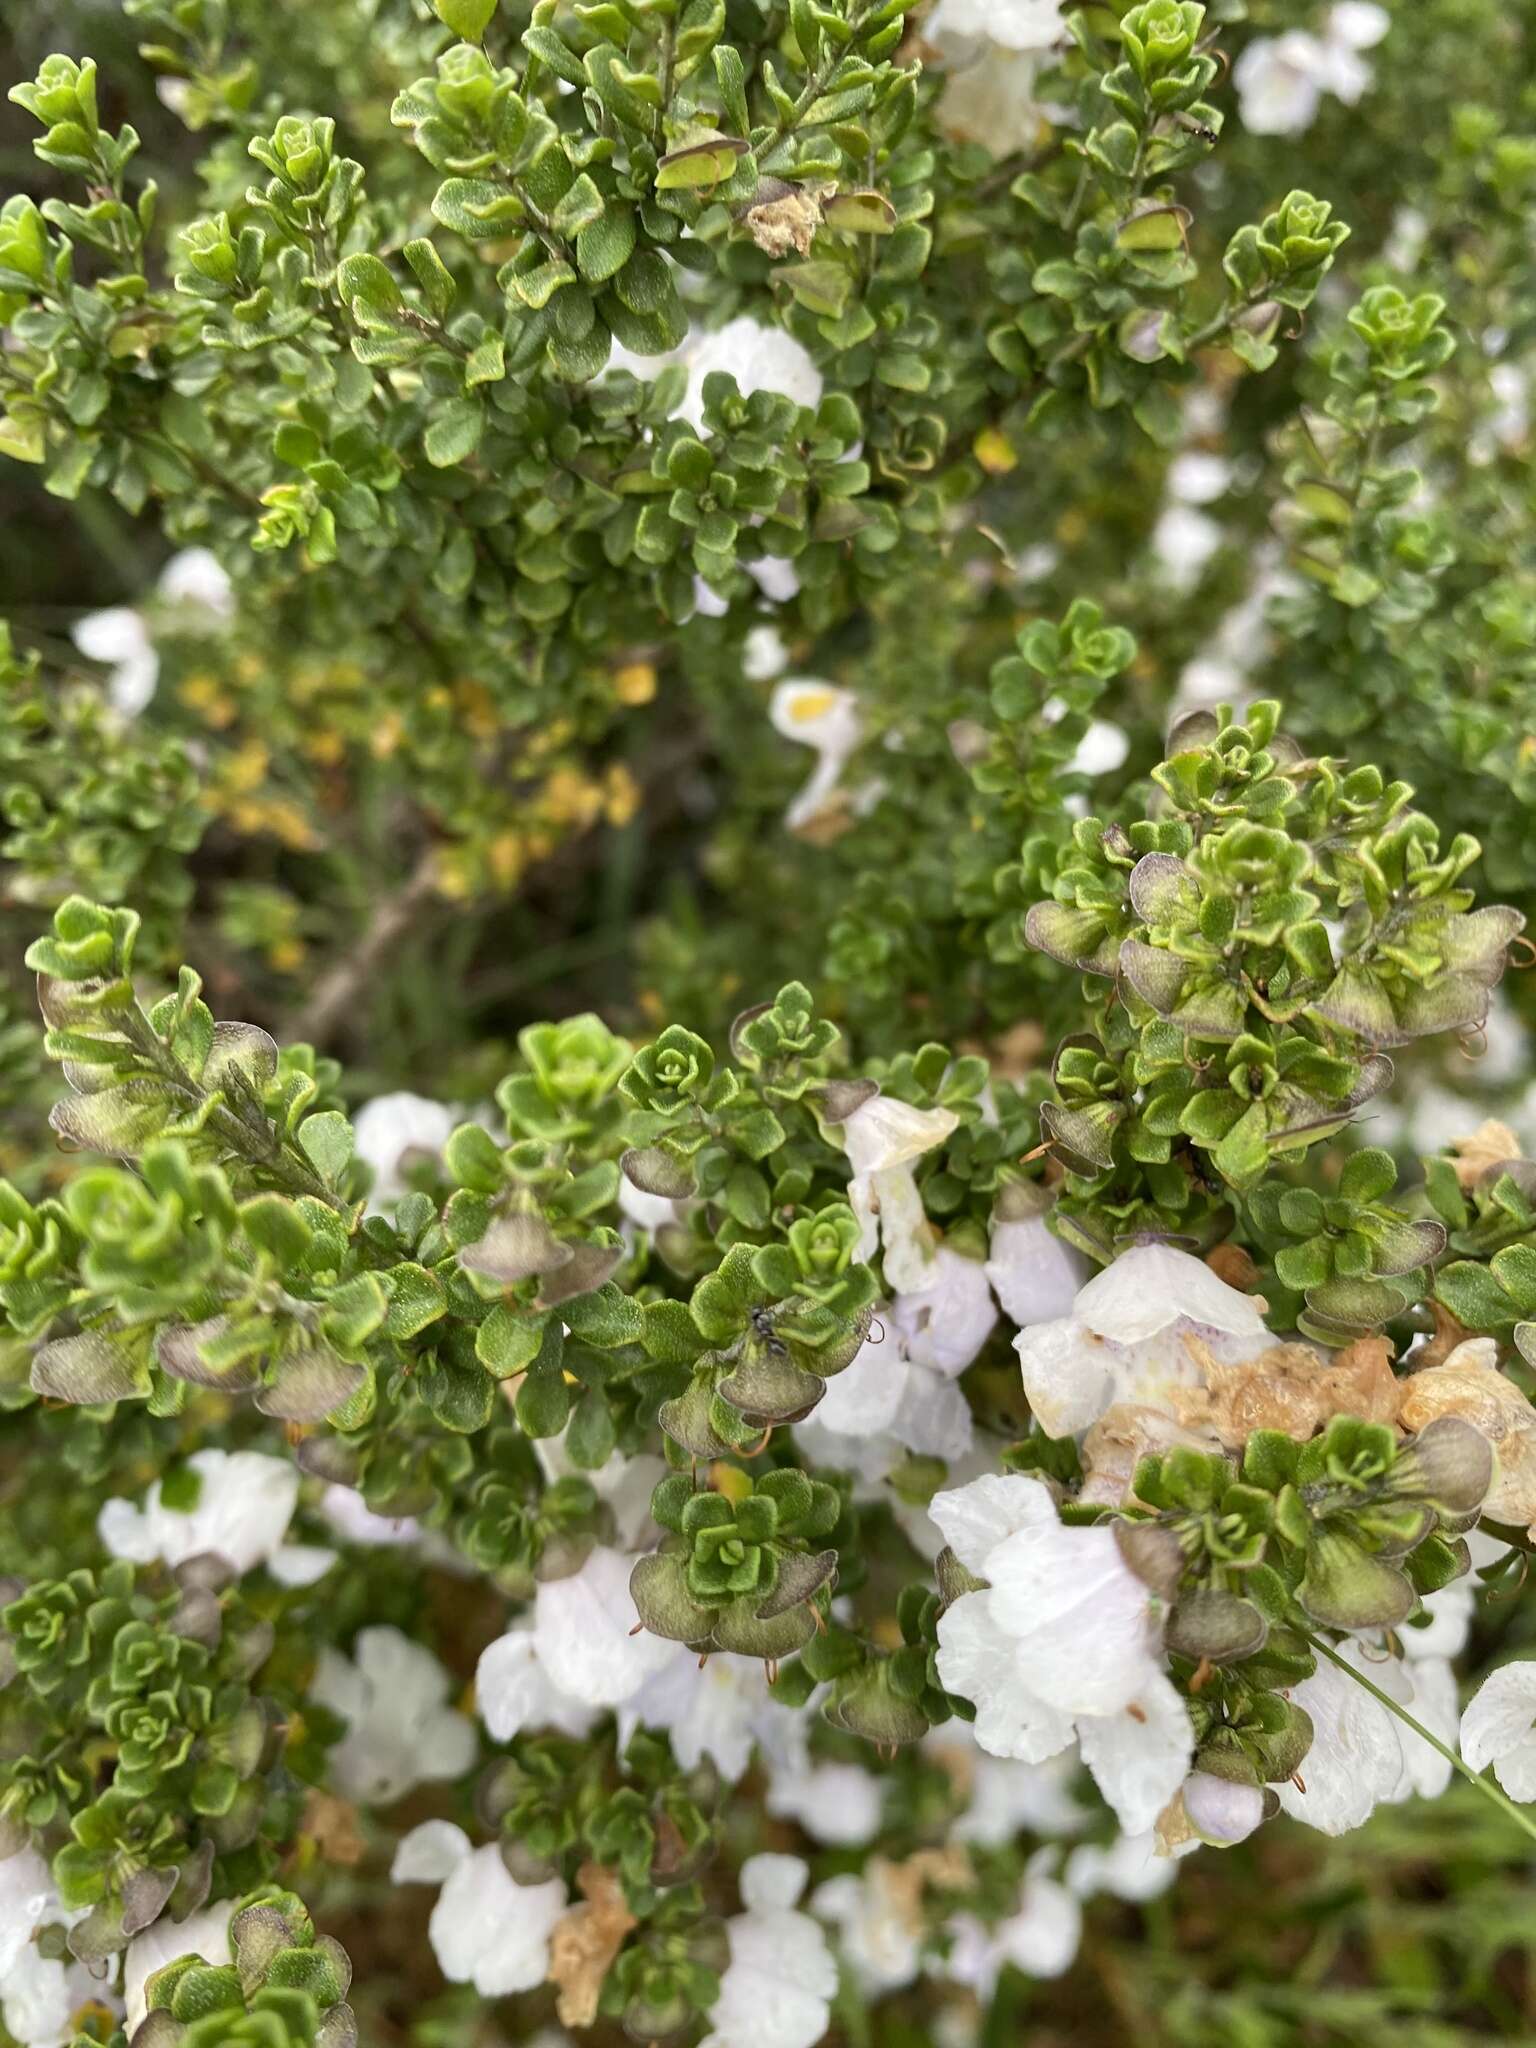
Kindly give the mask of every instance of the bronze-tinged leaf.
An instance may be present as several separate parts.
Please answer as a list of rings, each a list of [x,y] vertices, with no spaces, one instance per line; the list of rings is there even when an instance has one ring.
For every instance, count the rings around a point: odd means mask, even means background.
[[[1118,948],[1108,931],[1102,914],[1043,900],[1030,907],[1023,924],[1026,944],[1060,962],[1086,972],[1112,978],[1117,970]]]
[[[660,1146],[628,1149],[622,1156],[621,1167],[625,1179],[642,1192],[666,1199],[677,1200],[687,1199],[696,1191],[696,1184],[690,1171]]]
[[[824,1379],[799,1367],[781,1343],[748,1337],[732,1373],[719,1383],[718,1394],[744,1417],[763,1424],[800,1420],[818,1404],[827,1387]]]
[[[569,1254],[553,1271],[546,1270],[542,1276],[540,1290],[533,1306],[538,1310],[554,1308],[579,1296],[594,1292],[606,1282],[623,1262],[625,1251],[622,1245],[612,1246],[580,1244],[563,1247]]]
[[[836,1577],[839,1556],[835,1550],[829,1549],[815,1555],[790,1554],[779,1558],[778,1576],[773,1592],[756,1610],[758,1620],[770,1619],[810,1599],[822,1586],[827,1585]]]
[[[274,1039],[259,1027],[244,1022],[217,1022],[214,1028],[213,1041],[200,1078],[207,1089],[223,1088],[236,1070],[258,1092],[274,1078],[278,1068],[279,1049]]]
[[[1477,1030],[1485,1023],[1490,1001],[1490,982],[1477,972],[1454,972],[1443,974],[1425,987],[1409,987],[1399,999],[1397,1009],[1400,1030],[1405,1038],[1414,1039],[1444,1032]]]
[[[1488,905],[1469,912],[1455,914],[1447,919],[1439,934],[1442,957],[1450,969],[1475,975],[1491,987],[1503,974],[1509,945],[1523,930],[1527,919],[1518,910],[1506,905]]]
[[[1415,1494],[1452,1516],[1467,1515],[1482,1506],[1494,1481],[1494,1451],[1487,1437],[1465,1418],[1443,1413],[1429,1421],[1398,1460],[1393,1475],[1402,1492]]]
[[[221,1389],[231,1393],[249,1393],[261,1384],[262,1368],[259,1356],[241,1357],[224,1369],[206,1362],[201,1348],[228,1332],[230,1319],[220,1315],[195,1325],[170,1325],[160,1331],[155,1344],[156,1360],[171,1377],[193,1384]]]
[[[1164,748],[1165,759],[1172,759],[1180,754],[1206,748],[1216,740],[1222,728],[1215,712],[1201,709],[1188,712],[1174,722],[1168,733]]]
[[[1407,1273],[1428,1264],[1441,1255],[1447,1245],[1447,1234],[1444,1224],[1426,1219],[1389,1226],[1376,1240],[1373,1247],[1373,1270],[1379,1277],[1388,1278]]]
[[[163,1087],[156,1079],[136,1078],[95,1092],[72,1096],[55,1104],[48,1121],[53,1129],[66,1144],[112,1157],[132,1158],[164,1127],[170,1111]]]
[[[1138,915],[1149,924],[1163,924],[1178,919],[1193,918],[1198,911],[1200,898],[1198,886],[1185,863],[1173,855],[1154,852],[1143,856],[1132,871],[1129,881],[1131,902]]]
[[[1175,953],[1134,938],[1127,938],[1119,945],[1119,973],[1138,996],[1161,1016],[1171,1016],[1179,1002],[1190,972],[1189,964]]]
[[[879,1082],[866,1078],[832,1079],[812,1086],[804,1098],[814,1107],[822,1122],[831,1125],[841,1124],[880,1093]]]
[[[345,1403],[367,1380],[364,1366],[347,1362],[323,1346],[285,1355],[273,1368],[271,1380],[257,1391],[254,1404],[261,1413],[290,1422],[318,1422]]]
[[[148,1396],[152,1386],[148,1365],[102,1332],[88,1332],[46,1343],[34,1354],[29,1384],[38,1396],[72,1405],[89,1405]]]
[[[1042,1104],[1039,1114],[1041,1130],[1046,1140],[1073,1158],[1082,1161],[1090,1173],[1109,1170],[1114,1165],[1113,1136],[1128,1111],[1124,1102],[1108,1101],[1081,1107],[1049,1102]]]
[[[1253,1603],[1227,1591],[1206,1587],[1193,1592],[1178,1601],[1168,1621],[1165,1637],[1166,1648],[1180,1655],[1217,1664],[1237,1661],[1258,1651],[1267,1639],[1268,1623]]]
[[[1325,1527],[1318,1531],[1308,1551],[1306,1569],[1297,1596],[1307,1614],[1322,1625],[1350,1632],[1369,1632],[1401,1625],[1417,1604],[1418,1595],[1405,1575],[1398,1568],[1366,1552],[1346,1534]]]
[[[760,1619],[754,1611],[753,1596],[747,1595],[719,1611],[714,1620],[711,1641],[719,1649],[772,1662],[795,1654],[816,1632],[818,1623],[809,1605],[801,1604],[768,1619]]]
[[[696,1377],[682,1395],[661,1404],[658,1420],[665,1434],[696,1460],[711,1460],[729,1455],[735,1447],[715,1429],[712,1419],[714,1400],[713,1388],[707,1378]]]
[[[640,1556],[633,1567],[628,1587],[638,1615],[648,1631],[664,1638],[684,1643],[704,1642],[710,1635],[716,1612],[696,1602],[688,1589],[684,1562],[680,1556],[665,1551]]]
[[[495,1218],[484,1236],[458,1253],[460,1267],[505,1286],[514,1286],[530,1278],[550,1274],[573,1257],[573,1248],[558,1241],[542,1216],[535,1212],[520,1211]]]
[[[1370,970],[1348,962],[1340,968],[1329,988],[1310,1007],[1313,1015],[1379,1046],[1404,1042],[1407,1035],[1399,1023],[1386,989]]]

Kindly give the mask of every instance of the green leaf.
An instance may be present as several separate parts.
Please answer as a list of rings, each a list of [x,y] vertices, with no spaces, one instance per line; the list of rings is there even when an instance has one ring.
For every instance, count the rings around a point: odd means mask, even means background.
[[[749,154],[749,145],[745,141],[730,137],[718,137],[696,143],[669,153],[660,159],[655,180],[656,191],[693,190],[719,185],[733,176],[739,159]]]
[[[494,1308],[481,1324],[476,1338],[475,1355],[493,1378],[502,1379],[526,1370],[537,1356],[543,1341],[546,1315],[519,1310],[504,1304]]]
[[[601,218],[582,228],[576,238],[577,267],[582,278],[591,283],[605,282],[617,274],[634,252],[637,240],[636,219],[631,209],[614,203],[605,211]]]
[[[423,446],[429,463],[438,468],[448,468],[464,461],[475,452],[483,435],[485,423],[484,405],[479,399],[466,397],[448,402],[428,427],[423,438]]]
[[[464,379],[466,389],[471,389],[482,384],[499,382],[505,374],[505,350],[501,334],[491,333],[485,336],[472,352],[465,364]]]
[[[355,1148],[355,1134],[347,1118],[339,1112],[329,1111],[310,1116],[300,1124],[297,1134],[299,1144],[323,1180],[333,1187],[351,1159]]]
[[[389,1291],[389,1306],[385,1326],[386,1335],[400,1341],[409,1340],[441,1317],[447,1310],[447,1293],[443,1282],[437,1274],[415,1263],[407,1262],[394,1267],[383,1276]]]
[[[441,21],[464,41],[479,42],[496,11],[497,0],[433,0],[434,10]]]

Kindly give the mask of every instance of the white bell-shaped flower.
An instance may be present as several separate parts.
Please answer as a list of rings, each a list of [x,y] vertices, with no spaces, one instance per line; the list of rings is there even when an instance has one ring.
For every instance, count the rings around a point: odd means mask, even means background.
[[[369,1199],[369,1211],[376,1212],[398,1200],[407,1190],[405,1171],[413,1158],[436,1157],[462,1117],[449,1106],[404,1090],[375,1098],[360,1107],[353,1120],[357,1156],[371,1168],[374,1177]]]
[[[1511,1662],[1493,1671],[1473,1696],[1461,1718],[1460,1749],[1464,1761],[1477,1772],[1492,1765],[1499,1784],[1510,1798],[1523,1802],[1536,1801],[1536,1661]]]
[[[173,1567],[199,1555],[216,1554],[241,1574],[266,1564],[281,1581],[295,1586],[310,1583],[334,1563],[334,1551],[285,1543],[286,1532],[298,1502],[299,1473],[289,1461],[254,1452],[208,1449],[194,1453],[188,1461],[195,1496],[185,1507],[164,1504],[162,1481],[153,1483],[141,1507],[119,1496],[105,1502],[98,1515],[97,1530],[110,1555],[140,1564],[160,1560]]]
[[[828,2027],[838,1973],[820,1925],[796,1907],[808,1877],[805,1863],[789,1855],[761,1854],[748,1859],[741,1868],[740,1887],[744,1911],[725,1922],[731,1960],[722,1974],[720,1993],[709,2013],[710,2030],[701,2048],[814,2048]]]
[[[785,823],[794,831],[820,815],[839,787],[846,764],[860,742],[863,730],[857,700],[852,692],[817,678],[787,678],[776,685],[769,703],[769,721],[780,735],[815,751],[817,758],[813,774],[785,812]]]
[[[1227,1285],[1202,1260],[1165,1245],[1144,1245],[1125,1252],[1082,1287],[1069,1315],[1022,1330],[1016,1342],[1026,1393],[1041,1428],[1052,1437],[1080,1434],[1114,1404],[1125,1403],[1173,1411],[1170,1390],[1202,1384],[1200,1361],[1185,1339],[1193,1336],[1218,1363],[1233,1364],[1254,1356],[1274,1343],[1256,1300]]]
[[[551,1934],[569,1906],[564,1884],[557,1878],[533,1885],[521,1885],[510,1875],[495,1842],[473,1850],[461,1829],[441,1820],[426,1822],[406,1835],[399,1844],[391,1871],[394,1883],[439,1882],[442,1888],[429,1920],[429,1938],[442,1973],[452,1983],[471,1984],[483,1998],[498,1998],[533,1989],[547,1979]]]
[[[479,1747],[472,1721],[446,1704],[453,1681],[431,1653],[393,1626],[379,1625],[360,1630],[350,1660],[327,1645],[321,1652],[311,1690],[312,1697],[347,1720],[347,1733],[329,1755],[329,1772],[336,1787],[345,1797],[372,1804],[387,1804],[421,1783],[458,1778],[472,1767]]]
[[[935,1497],[929,1509],[959,1561],[989,1585],[957,1599],[939,1620],[938,1671],[943,1685],[976,1705],[975,1738],[992,1753],[1038,1764],[1078,1739],[1083,1759],[1128,1833],[1146,1831],[1184,1779],[1194,1739],[1183,1703],[1166,1674],[1161,1648],[1162,1604],[1125,1561],[1113,1528],[1063,1526],[1047,1487],[1027,1477],[990,1475]]]
[[[1338,1835],[1363,1825],[1379,1804],[1399,1803],[1413,1796],[1437,1797],[1447,1788],[1452,1764],[1330,1659],[1319,1658],[1316,1673],[1290,1690],[1290,1698],[1311,1717],[1314,1738],[1297,1776],[1275,1788],[1285,1812],[1326,1834]],[[1443,1742],[1454,1748],[1457,1734],[1456,1684],[1450,1666],[1441,1658],[1404,1659],[1376,1653],[1358,1637],[1339,1643],[1336,1653]]]
[[[946,1108],[925,1110],[883,1094],[866,1100],[836,1127],[853,1172],[847,1196],[862,1229],[858,1257],[868,1260],[880,1249],[887,1283],[896,1294],[921,1294],[930,1283],[929,1267],[936,1249],[912,1171],[915,1161],[949,1137],[959,1123],[956,1113]]]

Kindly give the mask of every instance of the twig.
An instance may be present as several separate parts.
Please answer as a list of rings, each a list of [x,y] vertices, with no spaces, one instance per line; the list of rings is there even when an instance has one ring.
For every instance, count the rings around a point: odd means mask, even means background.
[[[425,851],[405,886],[381,900],[355,948],[323,976],[287,1034],[293,1039],[320,1046],[329,1040],[342,1017],[350,1010],[385,957],[404,936],[434,893],[435,866],[432,851]]]

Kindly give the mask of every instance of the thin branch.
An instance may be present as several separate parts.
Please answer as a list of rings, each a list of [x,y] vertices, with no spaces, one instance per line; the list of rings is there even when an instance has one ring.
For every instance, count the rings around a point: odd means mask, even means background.
[[[317,1045],[325,1045],[348,1010],[354,1006],[390,950],[403,938],[434,894],[435,865],[432,850],[426,850],[405,886],[381,900],[356,946],[321,979],[288,1033],[289,1038]]]

